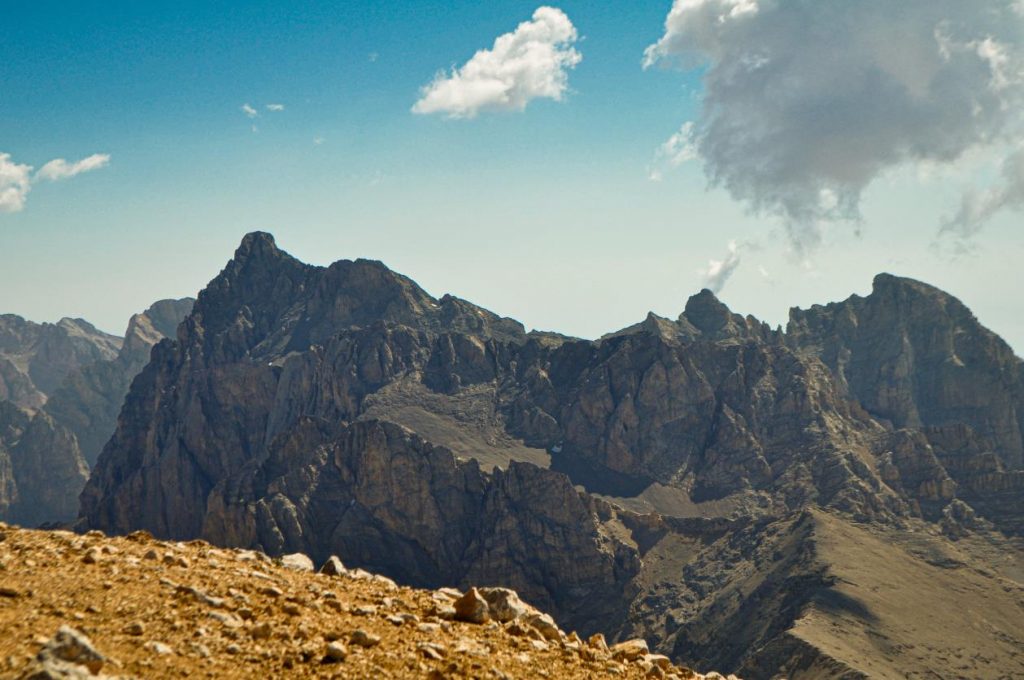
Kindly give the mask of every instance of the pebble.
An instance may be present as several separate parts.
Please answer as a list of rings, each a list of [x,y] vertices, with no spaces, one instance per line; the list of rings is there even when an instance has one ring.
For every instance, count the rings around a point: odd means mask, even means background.
[[[344,575],[347,571],[339,557],[331,555],[326,561],[319,570],[319,573],[332,576],[339,576]]]
[[[173,654],[173,649],[168,645],[162,642],[156,641],[150,641],[146,643],[145,647],[156,654],[161,655],[169,655]]]
[[[365,648],[370,648],[378,645],[381,641],[380,636],[367,632],[361,629],[354,630],[350,637],[350,643]]]
[[[447,654],[447,649],[442,645],[434,643],[425,642],[417,644],[417,648],[425,658],[435,660],[439,660],[444,658]]]
[[[347,655],[347,649],[342,643],[335,641],[327,643],[325,656],[329,661],[338,662],[344,661]]]

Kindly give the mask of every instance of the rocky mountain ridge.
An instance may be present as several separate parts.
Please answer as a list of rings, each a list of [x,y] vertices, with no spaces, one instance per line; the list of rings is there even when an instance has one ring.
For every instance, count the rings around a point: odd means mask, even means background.
[[[0,384],[0,420],[0,518],[32,526],[50,522],[66,522],[77,516],[78,496],[101,449],[114,430],[122,401],[133,378],[149,360],[150,347],[164,337],[175,334],[177,324],[190,312],[192,299],[160,301],[130,319],[125,339],[104,334],[83,320],[64,319],[56,324],[35,324],[9,314],[0,318],[0,364],[17,367],[11,379]]]
[[[872,601],[871,591],[848,594],[836,573],[855,568],[843,544],[883,535],[911,582],[939,568],[954,571],[1000,614],[997,640],[971,668],[982,673],[1004,666],[1020,646],[1019,580],[1021,513],[1019,360],[948,295],[913,281],[881,275],[871,297],[795,313],[785,333],[731,312],[707,290],[693,297],[677,321],[655,318],[595,342],[525,331],[521,325],[448,295],[438,300],[376,261],[341,261],[327,268],[306,266],[280,250],[268,234],[248,234],[226,268],[202,291],[175,339],[161,341],[127,395],[116,432],[107,444],[82,495],[82,525],[119,533],[143,528],[168,539],[204,538],[218,544],[324,557],[334,553],[408,583],[428,587],[480,583],[515,587],[570,627],[619,637],[640,635],[676,660],[764,677],[782,668],[796,677],[859,677],[871,675],[867,662],[943,674],[960,641],[940,637],[933,654],[916,654],[904,615]],[[863,640],[840,639],[828,626],[841,623],[892,637],[863,654]],[[977,580],[968,573],[994,550],[1010,563]],[[1000,398],[983,396],[1005,372]],[[884,586],[884,575],[871,573],[860,580]]]

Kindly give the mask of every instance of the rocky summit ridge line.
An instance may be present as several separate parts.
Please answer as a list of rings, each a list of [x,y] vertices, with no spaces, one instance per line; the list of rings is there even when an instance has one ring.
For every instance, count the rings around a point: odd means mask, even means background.
[[[870,296],[793,313],[785,331],[733,313],[707,290],[693,296],[675,321],[656,316],[595,342],[537,332],[450,295],[437,299],[377,261],[339,261],[327,268],[305,265],[279,249],[268,233],[248,234],[225,269],[202,292],[174,338],[160,341],[124,401],[116,432],[102,451],[81,499],[81,525],[118,534],[144,528],[167,539],[203,538],[219,545],[342,559],[420,587],[481,584],[513,587],[569,628],[621,638],[639,636],[678,662],[754,677],[899,677],[908,673],[985,678],[1024,672],[1024,581],[1021,360],[951,296],[916,281],[880,274]],[[957,632],[939,620],[919,623],[928,606],[961,619]]]

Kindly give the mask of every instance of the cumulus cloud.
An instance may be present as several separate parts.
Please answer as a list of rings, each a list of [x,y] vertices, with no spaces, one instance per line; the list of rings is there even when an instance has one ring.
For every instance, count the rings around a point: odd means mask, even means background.
[[[693,122],[686,122],[661,145],[656,149],[652,163],[648,171],[649,179],[656,181],[660,181],[666,171],[676,168],[688,161],[698,157],[698,152],[694,141]]]
[[[437,74],[433,81],[421,89],[420,98],[412,108],[413,113],[424,114],[442,113],[452,118],[474,118],[479,112],[496,111],[522,111],[532,99],[545,98],[561,101],[568,87],[568,71],[581,61],[581,55],[573,46],[577,39],[577,31],[565,13],[557,8],[542,6],[535,11],[530,21],[522,22],[513,32],[498,36],[491,49],[482,49],[461,67]]]
[[[0,212],[18,212],[24,209],[27,197],[34,183],[42,180],[55,181],[71,178],[82,173],[105,167],[109,164],[110,158],[109,154],[94,154],[76,162],[70,163],[61,157],[47,162],[33,175],[31,165],[17,163],[12,160],[10,154],[0,152]]]
[[[17,212],[23,209],[27,195],[31,188],[30,179],[32,167],[12,161],[10,155],[6,153],[0,153],[0,212]]]
[[[708,265],[703,272],[703,286],[716,294],[720,293],[728,281],[738,268],[741,261],[739,248],[736,241],[732,240],[728,243],[726,255],[721,260],[713,259],[709,260]]]
[[[257,110],[249,104],[245,103],[239,108],[247,117],[251,118],[255,118],[259,115]]]
[[[91,171],[105,167],[109,164],[110,154],[93,154],[81,160],[71,163],[62,158],[51,160],[41,167],[35,176],[36,180],[43,179],[53,181],[70,178],[82,173]]]
[[[1007,157],[1003,163],[1000,180],[994,186],[984,190],[970,190],[964,194],[958,212],[943,223],[942,231],[946,234],[952,234],[961,238],[970,238],[977,234],[986,222],[999,212],[1009,209],[1024,209],[1024,146]]]
[[[1019,0],[814,0],[675,0],[665,23],[664,35],[644,53],[644,65],[673,64],[688,68],[704,68],[705,92],[700,116],[693,129],[693,143],[712,185],[723,187],[755,213],[782,217],[797,248],[814,246],[823,224],[840,220],[859,220],[861,192],[886,170],[912,163],[950,164],[969,150],[1003,144],[1024,129],[1024,29]]]

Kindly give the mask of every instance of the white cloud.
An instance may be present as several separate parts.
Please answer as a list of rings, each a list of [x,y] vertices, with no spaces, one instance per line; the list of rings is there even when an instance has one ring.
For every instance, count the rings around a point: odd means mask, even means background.
[[[645,51],[644,64],[673,63],[688,68],[705,67],[702,112],[693,129],[693,142],[710,180],[758,214],[781,216],[798,251],[813,246],[820,238],[823,223],[858,219],[862,191],[880,175],[897,167],[925,163],[944,166],[979,148],[996,147],[1024,132],[1024,26],[1015,0],[816,0],[810,3],[781,0],[676,0],[666,20],[664,36]]]
[[[986,222],[999,212],[1010,209],[1024,209],[1024,146],[1007,157],[1003,163],[1000,179],[996,185],[984,190],[970,190],[964,193],[958,212],[943,223],[942,232],[967,239],[977,234]]]
[[[24,209],[27,197],[33,184],[41,180],[56,181],[70,178],[82,173],[106,167],[111,159],[108,154],[94,154],[76,162],[71,163],[61,158],[52,160],[46,163],[33,175],[31,165],[15,163],[8,153],[0,153],[0,212],[18,212]]]
[[[326,141],[324,137],[318,136],[313,138],[313,144],[318,146],[324,144],[325,140]]]
[[[736,241],[732,240],[728,244],[726,254],[722,260],[711,259],[703,273],[703,286],[715,294],[719,294],[739,266],[741,261],[739,249]]]
[[[51,160],[41,167],[35,176],[35,180],[43,179],[53,181],[70,178],[82,173],[106,167],[111,159],[109,154],[94,154],[71,164],[62,158]]]
[[[278,103],[272,103],[270,104],[266,104],[265,108],[269,111],[274,112],[279,112],[285,110],[285,105]]]
[[[24,207],[26,198],[31,188],[30,182],[31,166],[17,163],[11,160],[10,154],[0,152],[0,212],[6,212],[11,213],[21,211]]]
[[[251,118],[255,118],[259,115],[257,110],[249,104],[245,103],[239,108],[247,117]]]
[[[656,149],[652,163],[648,171],[648,175],[651,180],[660,181],[663,177],[664,173],[698,157],[698,153],[693,136],[693,122],[686,122],[681,126],[680,130],[673,134],[662,144]]]
[[[523,22],[513,32],[498,36],[491,49],[482,49],[461,67],[452,69],[451,73],[439,72],[433,81],[421,89],[420,98],[412,108],[413,113],[424,114],[442,113],[452,118],[472,118],[482,111],[522,111],[532,99],[547,98],[560,101],[568,88],[568,71],[581,61],[581,54],[572,47],[577,39],[577,31],[565,13],[557,8],[542,6],[535,11],[530,21]]]

